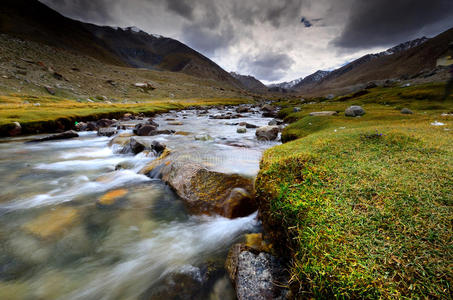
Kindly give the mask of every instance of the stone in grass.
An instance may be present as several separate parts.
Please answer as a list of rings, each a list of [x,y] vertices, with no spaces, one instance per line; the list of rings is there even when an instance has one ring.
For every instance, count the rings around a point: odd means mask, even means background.
[[[308,115],[313,116],[333,116],[339,114],[335,111],[321,111],[319,112],[312,112]]]
[[[345,110],[345,116],[351,117],[355,117],[364,115],[365,114],[365,110],[360,106],[351,106]]]
[[[401,114],[413,114],[413,110],[412,112],[411,110],[407,108],[404,108],[401,110]]]

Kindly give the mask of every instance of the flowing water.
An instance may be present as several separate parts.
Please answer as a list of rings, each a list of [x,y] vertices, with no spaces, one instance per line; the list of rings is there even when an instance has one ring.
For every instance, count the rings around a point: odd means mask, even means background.
[[[216,216],[192,216],[187,213],[182,202],[169,187],[159,181],[139,174],[139,170],[154,159],[154,155],[147,153],[132,155],[119,154],[117,145],[109,146],[110,138],[98,137],[95,132],[84,132],[76,139],[38,143],[24,143],[27,138],[0,139],[0,299],[234,299],[234,293],[222,267],[230,246],[243,238],[244,234],[261,230],[255,215],[231,220]],[[246,134],[237,134],[237,126],[229,124],[245,121],[261,126],[267,124],[270,119],[262,118],[258,112],[246,113],[242,119],[214,120],[199,111],[191,110],[163,114],[154,119],[162,129],[172,129],[184,134],[158,136],[141,138],[163,142],[176,154],[204,164],[209,168],[222,172],[256,176],[262,151],[276,143],[259,143],[254,136],[255,129],[248,129]],[[99,201],[110,194],[121,195],[121,201],[112,205],[101,205]],[[169,125],[170,119],[178,120],[183,125]],[[222,113],[215,109],[210,109],[209,114]],[[118,164],[123,167],[116,171]]]

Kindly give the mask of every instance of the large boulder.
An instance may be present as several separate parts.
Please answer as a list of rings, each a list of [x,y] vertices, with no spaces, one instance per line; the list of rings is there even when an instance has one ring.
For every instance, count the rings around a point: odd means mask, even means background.
[[[138,135],[139,136],[147,136],[151,135],[151,133],[157,129],[157,127],[153,125],[149,124],[145,124],[139,123],[141,124],[137,124],[133,130],[134,134]]]
[[[265,252],[258,252],[242,244],[235,244],[230,250],[226,263],[226,268],[230,278],[236,290],[237,298],[240,300],[257,299],[255,300],[286,299],[287,290],[281,287],[287,281],[287,277],[281,262],[277,258],[270,254]]]
[[[364,115],[365,114],[365,110],[360,106],[349,106],[345,111],[345,116],[351,117],[355,117]]]
[[[129,140],[129,141],[120,152],[120,153],[125,154],[130,153],[137,154],[145,150],[146,149],[146,145],[140,141],[133,137],[132,136]]]
[[[217,214],[229,218],[233,218],[246,216],[255,211],[257,207],[254,197],[254,193],[253,180],[234,174],[225,174],[209,170],[203,166],[192,162],[172,160],[172,156],[165,159],[159,159],[151,163],[151,167],[146,167],[141,173],[152,174],[154,169],[159,170],[163,181],[170,185],[181,198],[185,201],[186,205],[193,213],[200,214]]]
[[[74,128],[75,128],[76,131],[86,131],[88,128],[88,124],[84,122],[77,122],[77,123]]]
[[[239,106],[236,110],[237,113],[244,113],[249,112],[249,108],[246,106]]]
[[[264,111],[270,112],[274,112],[276,109],[275,107],[269,104],[266,104],[264,105],[260,108]]]
[[[79,137],[78,133],[72,130],[61,133],[52,135],[42,138],[35,139],[28,142],[29,143],[42,142],[54,140],[59,140],[68,139],[72,138]]]
[[[277,139],[278,135],[278,134],[280,130],[278,126],[263,126],[265,127],[261,127],[256,130],[256,135],[258,139],[258,140],[267,141],[271,141]]]
[[[100,127],[109,127],[116,123],[115,122],[114,120],[106,119],[101,119],[96,122],[99,128]]]

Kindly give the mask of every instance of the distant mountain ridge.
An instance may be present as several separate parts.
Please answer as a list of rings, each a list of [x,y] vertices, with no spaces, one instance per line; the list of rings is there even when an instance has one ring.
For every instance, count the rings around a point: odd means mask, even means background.
[[[309,84],[313,84],[321,80],[331,72],[327,71],[319,70],[314,73],[305,77],[293,80],[294,81],[280,83],[276,84],[272,84],[267,87],[272,88],[279,88],[289,90],[296,90],[299,88]]]
[[[375,80],[380,80],[405,76],[413,75],[423,70],[434,68],[438,57],[447,50],[449,42],[453,42],[453,28],[432,38],[423,37],[402,43],[379,53],[369,54],[363,56],[339,68],[332,71],[318,71],[304,78],[297,79],[290,82],[286,82],[270,85],[269,88],[277,88],[295,92],[319,92],[331,89],[338,89],[353,85]]]
[[[36,0],[3,0],[0,12],[0,32],[27,40],[30,40],[90,56],[107,63],[118,65],[184,73],[193,76],[225,82],[236,88],[242,88],[241,84],[228,73],[208,58],[180,42],[176,40],[153,34],[149,34],[135,27],[121,28],[94,25],[70,19],[62,15]]]
[[[230,72],[231,75],[236,79],[247,89],[251,91],[260,93],[267,92],[267,87],[260,81],[254,77],[249,75],[242,75],[234,72]]]

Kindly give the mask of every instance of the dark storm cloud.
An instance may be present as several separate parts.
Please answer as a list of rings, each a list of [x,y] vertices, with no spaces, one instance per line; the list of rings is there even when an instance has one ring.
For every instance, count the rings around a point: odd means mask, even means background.
[[[184,0],[165,0],[168,9],[185,18],[191,20],[193,19],[193,6],[189,5],[190,1]]]
[[[438,32],[447,28],[453,26],[453,0],[369,0],[365,1],[357,0],[351,6],[350,18],[346,23],[344,30],[340,36],[334,41],[333,45],[345,48],[362,48],[391,45],[414,38],[414,35],[439,33]]]
[[[239,68],[246,71],[261,80],[271,81],[275,81],[281,79],[285,74],[290,67],[294,64],[294,60],[286,54],[282,53],[263,53],[256,56],[246,56],[242,58],[239,62]]]
[[[90,22],[95,22],[101,24],[108,23],[114,21],[116,17],[112,13],[112,6],[115,6],[110,1],[80,0],[39,0],[43,3],[63,14],[68,17]]]
[[[293,23],[296,23],[299,18],[304,4],[308,0],[285,0],[281,1],[265,0],[254,0],[250,1],[236,0],[232,1],[231,17],[245,24],[251,25],[259,23],[263,23],[267,22],[276,28]]]
[[[213,55],[217,49],[221,49],[227,47],[235,40],[236,36],[232,28],[227,26],[223,28],[219,31],[213,31],[206,27],[195,25],[191,25],[189,26],[185,26],[182,33],[184,41],[188,44],[193,48],[197,50],[202,52],[207,55]]]

